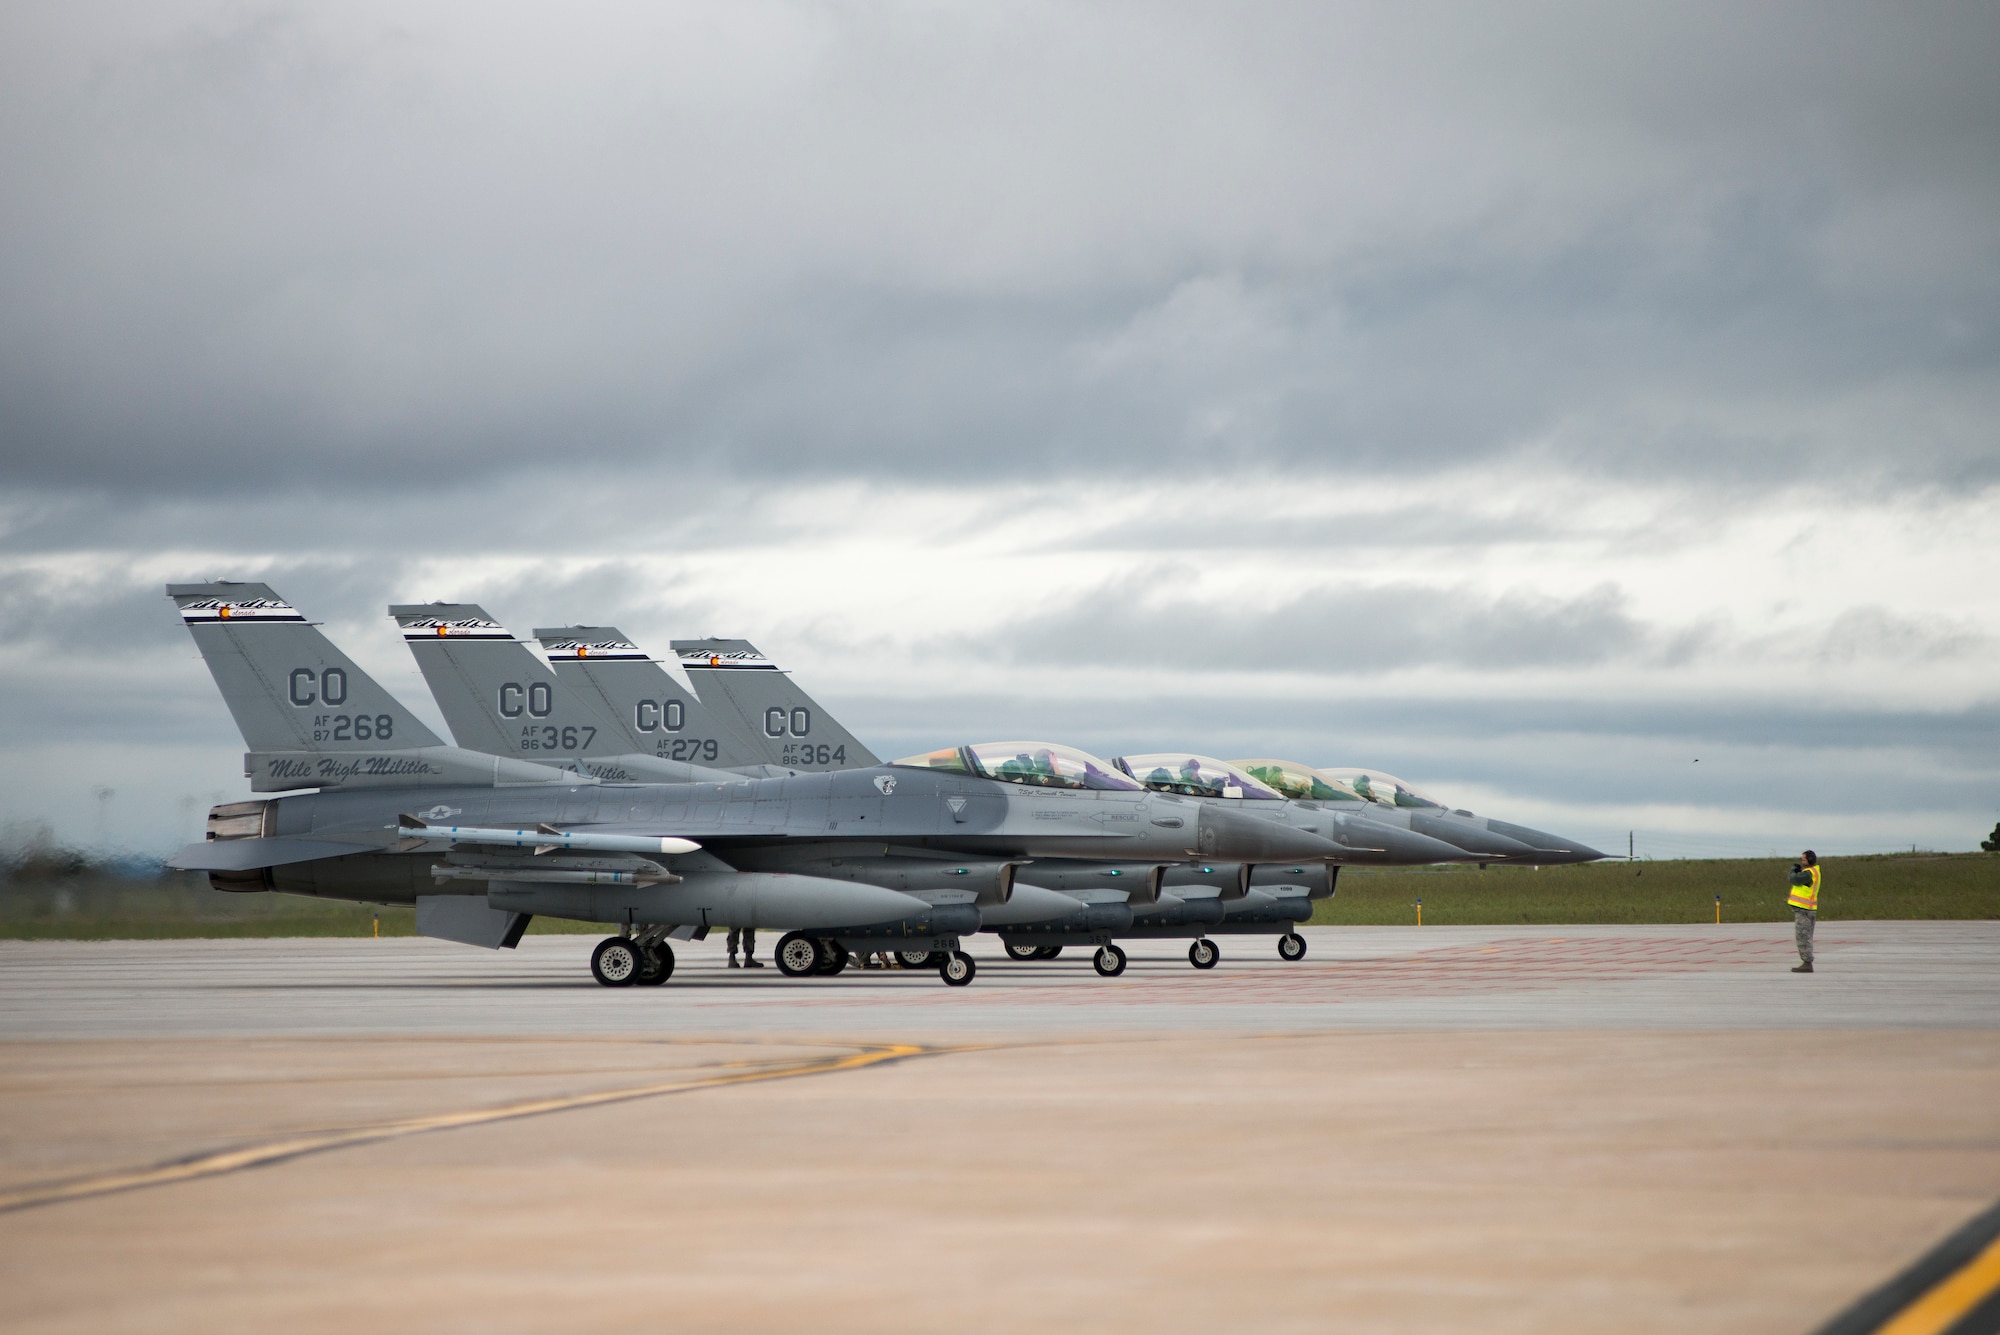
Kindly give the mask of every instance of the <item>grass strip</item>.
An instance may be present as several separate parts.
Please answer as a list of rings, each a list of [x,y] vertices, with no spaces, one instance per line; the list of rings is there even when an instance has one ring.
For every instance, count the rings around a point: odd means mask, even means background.
[[[1347,868],[1341,873],[1335,898],[1319,904],[1312,922],[1318,925],[1413,925],[1419,898],[1425,925],[1684,923],[1715,921],[1718,894],[1723,922],[1790,921],[1787,903],[1788,858],[1669,861],[1613,861],[1536,869],[1524,867]],[[1903,854],[1825,859],[1820,915],[1823,920],[2000,919],[2000,856],[1981,854]]]

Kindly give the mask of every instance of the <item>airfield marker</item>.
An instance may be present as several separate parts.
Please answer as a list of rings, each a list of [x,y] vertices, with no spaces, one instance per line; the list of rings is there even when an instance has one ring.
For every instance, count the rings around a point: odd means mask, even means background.
[[[1417,922],[1417,926],[1421,927],[1422,923],[1422,901],[1420,897],[1416,900]]]
[[[1718,892],[1715,896],[1715,920],[1717,925],[1720,925],[1722,920],[1722,897]]]

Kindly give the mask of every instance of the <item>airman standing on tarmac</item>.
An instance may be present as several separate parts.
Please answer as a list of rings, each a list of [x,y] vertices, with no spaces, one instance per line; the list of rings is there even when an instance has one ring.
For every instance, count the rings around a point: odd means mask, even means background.
[[[1794,913],[1796,947],[1802,963],[1791,970],[1796,973],[1814,973],[1814,947],[1813,942],[1821,884],[1821,870],[1814,850],[1807,849],[1792,869],[1788,902]]]
[[[760,968],[765,966],[754,959],[754,950],[756,931],[754,927],[747,928],[731,928],[727,936],[728,967],[734,968],[738,967],[737,953],[740,939],[743,955],[741,967],[748,968]]]

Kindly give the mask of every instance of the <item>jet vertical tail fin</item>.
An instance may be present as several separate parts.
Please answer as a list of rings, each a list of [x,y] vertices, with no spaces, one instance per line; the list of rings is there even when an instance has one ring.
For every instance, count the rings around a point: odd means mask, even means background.
[[[724,714],[735,713],[742,731],[764,748],[768,762],[799,770],[820,771],[872,766],[882,762],[795,684],[791,677],[744,639],[673,640],[672,647],[703,701]]]
[[[518,640],[477,605],[439,603],[390,607],[456,740],[464,747],[490,754],[567,767],[614,781],[690,782],[739,780],[741,775],[720,773],[712,758],[655,754],[652,745],[636,745],[617,714],[607,712],[594,694],[573,689],[526,641]]]
[[[581,756],[614,754],[631,750],[616,722],[565,687],[539,655],[474,604],[435,603],[389,607],[454,737],[461,746],[490,753],[532,759],[573,760]]]
[[[768,764],[765,747],[744,734],[732,714],[712,709],[614,626],[572,626],[560,628],[538,628],[534,630],[558,678],[617,720],[635,749],[663,758],[728,769],[747,769]]]
[[[400,748],[442,745],[441,739],[326,638],[322,631],[262,583],[168,584],[167,589],[209,667],[248,747],[254,751],[358,752],[378,749],[385,742]]]
[[[365,785],[554,783],[565,777],[548,767],[477,756],[443,744],[435,733],[264,583],[212,582],[166,586],[249,747],[245,769],[255,791]]]

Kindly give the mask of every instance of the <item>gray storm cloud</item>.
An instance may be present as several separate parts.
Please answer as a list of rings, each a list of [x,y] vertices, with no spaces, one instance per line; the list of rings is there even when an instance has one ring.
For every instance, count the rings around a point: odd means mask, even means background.
[[[1266,461],[1387,469],[1488,457],[1537,444],[1558,466],[1588,472],[1990,481],[2000,250],[2000,22],[1988,6],[1269,7],[1250,16],[1154,6],[818,7],[774,4],[298,8],[172,3],[103,8],[15,7],[0,25],[0,469],[15,486],[261,490],[306,480],[343,489],[534,469],[556,459],[664,463],[687,472],[961,476]]]

